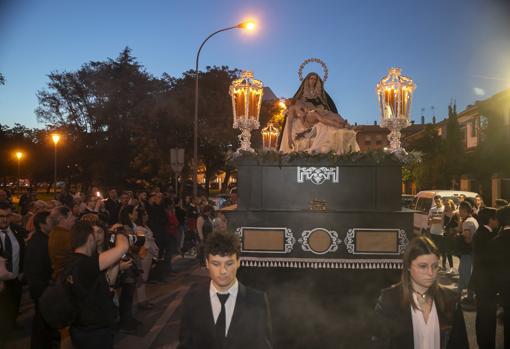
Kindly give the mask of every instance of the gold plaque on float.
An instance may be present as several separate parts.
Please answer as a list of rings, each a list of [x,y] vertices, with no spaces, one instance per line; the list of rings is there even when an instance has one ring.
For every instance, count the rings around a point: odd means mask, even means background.
[[[243,252],[261,252],[282,253],[286,253],[286,236],[287,228],[274,228],[252,227],[243,227],[238,230],[241,236],[242,243],[241,246]]]
[[[356,252],[363,253],[371,252],[372,253],[398,253],[398,231],[396,230],[379,231],[375,230],[370,231],[358,230],[356,232]]]
[[[326,230],[320,228],[311,231],[308,237],[308,244],[310,248],[313,252],[321,254],[327,252],[330,248],[333,242],[331,237]]]
[[[314,229],[303,231],[301,237],[298,241],[302,244],[302,248],[304,251],[308,251],[318,255],[321,255],[337,251],[338,247],[341,242],[338,235],[335,231],[331,231],[323,228],[314,228]]]

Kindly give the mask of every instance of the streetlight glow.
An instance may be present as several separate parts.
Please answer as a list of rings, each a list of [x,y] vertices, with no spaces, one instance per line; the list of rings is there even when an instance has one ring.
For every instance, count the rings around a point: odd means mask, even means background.
[[[238,25],[239,28],[247,29],[247,30],[251,31],[255,29],[256,25],[254,21],[250,20],[243,22]]]
[[[52,135],[52,139],[55,145],[57,145],[60,139],[60,135],[55,133],[53,134]]]
[[[52,140],[54,144],[54,188],[56,194],[57,188],[57,146],[61,138],[60,134],[56,133],[53,133],[51,136]]]
[[[21,160],[22,156],[23,158],[23,153],[19,151],[17,153],[16,151],[16,155],[15,153],[17,159],[20,160]]]

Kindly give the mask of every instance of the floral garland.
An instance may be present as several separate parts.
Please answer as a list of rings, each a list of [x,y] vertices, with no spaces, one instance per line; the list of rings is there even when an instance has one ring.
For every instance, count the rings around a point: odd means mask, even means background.
[[[332,163],[345,162],[350,162],[354,163],[366,160],[373,161],[378,164],[382,163],[387,160],[397,161],[403,165],[412,165],[421,163],[422,155],[420,152],[412,152],[404,154],[400,153],[387,153],[383,151],[353,152],[338,155],[332,152],[322,154],[311,154],[307,152],[300,152],[284,153],[272,150],[268,151],[259,150],[252,152],[241,151],[238,153],[234,153],[232,157],[227,160],[236,162],[246,160],[256,161],[260,164],[267,162],[278,162],[278,164],[287,163],[298,161],[327,161]]]

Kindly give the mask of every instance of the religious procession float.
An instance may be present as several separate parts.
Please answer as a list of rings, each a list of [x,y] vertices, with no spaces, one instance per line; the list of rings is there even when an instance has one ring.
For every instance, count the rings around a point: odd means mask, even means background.
[[[390,128],[390,148],[382,153],[361,153],[356,140],[356,133],[340,115],[333,101],[324,88],[328,73],[326,65],[320,59],[312,58],[304,62],[299,69],[300,86],[288,105],[281,132],[270,125],[263,132],[263,149],[258,151],[251,148],[250,138],[252,130],[258,129],[263,86],[250,72],[246,72],[230,86],[234,115],[234,127],[241,129],[241,146],[232,161],[238,172],[238,206],[227,213],[230,229],[240,236],[242,248],[240,280],[249,285],[267,291],[270,300],[276,348],[318,348],[369,347],[370,318],[379,290],[397,281],[402,266],[401,257],[413,233],[412,212],[401,208],[401,169],[403,163],[413,159],[400,147],[400,130],[409,125],[409,114],[415,84],[395,67],[376,85],[383,127]],[[313,72],[303,77],[303,69],[309,62],[320,63],[324,72],[322,77]]]

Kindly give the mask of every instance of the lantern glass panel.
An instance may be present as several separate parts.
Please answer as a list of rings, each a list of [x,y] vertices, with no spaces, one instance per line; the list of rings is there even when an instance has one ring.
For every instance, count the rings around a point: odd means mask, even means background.
[[[243,89],[239,89],[234,92],[235,104],[235,118],[239,118],[244,116],[245,112],[245,96],[244,91]]]
[[[255,91],[251,90],[250,93],[249,112],[249,114],[248,114],[250,118],[258,119],[258,115],[259,115],[258,111],[260,100],[260,94]]]

